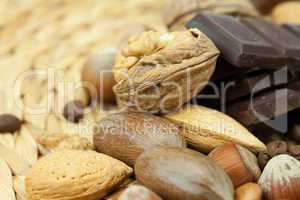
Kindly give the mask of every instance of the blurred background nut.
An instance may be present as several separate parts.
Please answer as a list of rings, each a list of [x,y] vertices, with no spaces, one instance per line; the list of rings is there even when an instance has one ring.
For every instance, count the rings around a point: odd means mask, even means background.
[[[65,118],[66,119],[71,122],[76,123],[78,123],[82,118],[83,120],[84,114],[84,110],[86,106],[85,105],[82,101],[78,100],[74,100],[69,102],[64,106],[63,114]]]
[[[300,7],[300,2],[294,1],[288,1],[277,5],[273,10],[271,15],[272,15],[273,22],[274,21],[280,24],[295,24],[300,25],[300,11],[299,13]]]
[[[273,141],[267,144],[267,146],[268,154],[272,157],[277,156],[275,155],[283,154],[287,153],[288,149],[288,146],[286,142],[282,140],[277,140]]]
[[[116,95],[119,106],[130,110],[144,111],[155,113],[164,113],[173,111],[179,108],[202,90],[207,83],[215,69],[216,62],[219,52],[213,43],[202,33],[195,29],[191,29],[193,30],[168,33],[161,33],[153,31],[149,31],[130,39],[127,46],[122,49],[121,53],[117,57],[113,72],[117,83],[114,87],[114,91]]]
[[[130,166],[134,166],[135,162],[139,155],[145,151],[159,146],[170,147],[185,147],[186,144],[181,131],[177,125],[166,119],[156,116],[150,114],[133,112],[126,112],[122,113],[112,114],[103,118],[98,124],[96,129],[95,129],[93,138],[95,147],[99,152],[107,154],[124,162]]]
[[[204,155],[198,152],[184,148],[157,148],[144,152],[137,160],[135,167],[135,171],[136,179],[141,183],[152,190],[159,195],[165,200],[197,200],[201,199],[220,200],[233,200],[233,194],[234,192],[232,183],[230,179],[223,169],[218,166]]]
[[[15,116],[11,114],[3,114],[1,115],[0,116],[0,133],[13,133],[17,131],[21,128],[21,124],[22,124],[21,120]]]
[[[258,184],[254,183],[247,183],[237,188],[235,194],[235,200],[261,200],[262,198],[262,190],[260,186]]]
[[[112,73],[112,69],[118,49],[115,47],[107,47],[96,53],[90,54],[82,70],[82,75],[81,73],[82,80],[86,89],[93,100],[102,100],[105,102],[115,102],[115,96],[112,89],[115,84],[115,81]]]
[[[239,145],[231,143],[227,143],[218,147],[211,152],[208,157],[216,162],[216,164],[223,168],[228,175],[231,179],[235,187],[242,185],[248,182],[255,182],[259,179],[261,172],[255,155],[247,149]]]
[[[260,169],[264,169],[264,168],[268,162],[271,158],[271,157],[268,153],[260,152],[258,155],[257,160],[258,158],[258,164],[260,168]]]
[[[263,190],[264,198],[268,200],[276,200],[283,199],[296,200],[300,199],[300,189],[299,191],[300,183],[300,162],[294,158],[288,155],[278,155],[270,160],[266,166],[259,180],[259,184]]]
[[[106,155],[90,151],[66,150],[53,152],[42,158],[30,169],[25,173],[25,182],[27,199],[34,200],[48,199],[55,200],[67,199],[72,200],[97,200],[102,198],[110,192],[114,188],[121,184],[132,173],[132,169],[123,163]]]
[[[275,6],[279,3],[286,1],[289,1],[287,0],[251,0],[251,1],[253,4],[261,13],[266,14],[270,12],[274,6]]]
[[[162,200],[159,196],[152,191],[145,187],[140,185],[131,185],[122,192],[117,196],[109,199],[110,200]]]
[[[290,138],[297,142],[300,142],[300,126],[299,124],[295,124],[292,129],[289,133],[290,134],[288,134]]]
[[[246,0],[191,0],[167,0],[165,4],[164,20],[170,30],[185,30],[185,24],[196,15],[199,11],[210,11],[221,14],[227,14],[237,16],[253,16],[251,17],[259,16],[258,12],[255,8],[250,1]]]

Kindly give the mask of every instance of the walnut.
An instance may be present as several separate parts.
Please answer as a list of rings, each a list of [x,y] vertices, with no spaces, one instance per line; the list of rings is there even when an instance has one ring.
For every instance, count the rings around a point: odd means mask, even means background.
[[[117,56],[115,65],[113,71],[117,83],[114,87],[114,91],[116,95],[118,104],[121,108],[125,108],[130,110],[145,111],[155,113],[165,113],[176,110],[193,97],[205,86],[214,71],[219,51],[211,41],[202,33],[194,28],[188,31],[184,31],[168,33],[162,33],[151,31],[145,32],[139,36],[133,37],[129,40],[128,45],[122,49],[121,53]]]
[[[249,0],[167,0],[165,4],[164,19],[166,24],[170,30],[184,30],[186,22],[193,18],[198,12],[203,10],[210,11],[221,14],[227,14],[237,16],[250,16],[255,17],[259,16],[259,13]]]

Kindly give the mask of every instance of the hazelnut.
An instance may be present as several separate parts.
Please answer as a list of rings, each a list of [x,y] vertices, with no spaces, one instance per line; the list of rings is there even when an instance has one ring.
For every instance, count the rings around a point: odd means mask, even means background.
[[[211,152],[208,157],[216,162],[216,164],[223,168],[228,175],[231,179],[235,187],[237,187],[248,182],[255,182],[259,179],[261,172],[255,155],[247,149],[239,145],[231,143],[227,143],[218,147]]]
[[[117,48],[106,48],[101,51],[96,53],[91,54],[88,58],[82,70],[81,78],[83,82],[86,89],[93,100],[102,100],[105,102],[115,102],[115,97],[114,93],[112,89],[115,84],[114,77],[112,73],[112,68],[114,64],[115,57],[117,53]]]
[[[268,200],[277,200],[281,199],[296,200],[300,199],[300,189],[299,191],[300,183],[300,162],[294,158],[288,155],[283,154],[276,156],[270,160],[263,171],[261,176],[258,182],[261,187],[263,191],[264,198]]]
[[[296,2],[291,1],[287,1],[277,5],[273,10],[271,16],[272,14],[272,19],[276,22],[280,24],[285,24],[283,23],[290,24],[296,24],[300,25],[300,12],[299,14],[300,6],[300,2],[294,1]]]
[[[247,183],[237,188],[235,194],[235,200],[261,200],[262,198],[262,190],[260,186],[258,184],[254,183]]]

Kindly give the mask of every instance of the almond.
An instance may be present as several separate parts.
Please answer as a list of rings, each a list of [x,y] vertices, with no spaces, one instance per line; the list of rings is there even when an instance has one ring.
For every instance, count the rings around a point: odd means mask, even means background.
[[[113,114],[103,118],[99,123],[94,133],[94,145],[98,151],[106,154],[123,161],[130,166],[134,166],[134,164],[139,155],[146,150],[160,146],[179,147],[185,147],[185,142],[180,130],[177,125],[166,119],[156,116],[150,114],[133,112],[126,112],[122,113]]]
[[[3,200],[16,200],[13,188],[13,180],[12,173],[9,167],[5,161],[6,160],[4,160],[0,158],[0,199]]]
[[[64,199],[73,200],[97,200],[102,198],[110,192],[114,188],[121,184],[132,172],[132,169],[121,162],[106,155],[91,151],[67,150],[62,151],[55,151],[42,158],[27,172],[25,181],[27,198],[31,200],[60,200]]]
[[[164,117],[176,123],[184,129],[184,135],[188,143],[195,148],[199,150],[204,152],[208,152],[212,150],[216,147],[220,145],[228,142],[232,142],[243,146],[255,152],[267,152],[266,146],[243,126],[238,122],[232,118],[218,111],[198,105],[188,105],[176,113],[172,114],[165,115]]]

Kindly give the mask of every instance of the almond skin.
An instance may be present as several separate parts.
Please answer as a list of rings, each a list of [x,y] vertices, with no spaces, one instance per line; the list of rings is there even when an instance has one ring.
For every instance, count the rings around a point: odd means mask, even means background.
[[[94,132],[94,144],[98,152],[107,154],[124,162],[130,166],[134,166],[136,160],[139,155],[146,150],[160,146],[181,147],[185,147],[186,145],[185,141],[178,126],[166,119],[149,114],[133,112],[126,112],[122,113],[113,114],[103,118],[98,124],[97,128]]]
[[[102,198],[114,188],[120,185],[132,173],[132,169],[121,162],[106,155],[91,151],[67,150],[62,151],[57,151],[42,158],[26,173],[25,177],[26,195],[29,200],[66,200],[64,199],[73,200],[97,200]]]
[[[202,152],[208,153],[215,148],[225,143],[232,142],[246,147],[252,151],[257,152],[266,152],[267,149],[264,143],[263,143],[251,133],[247,129],[234,119],[230,117],[225,114],[213,109],[198,105],[187,105],[177,112],[176,113],[164,115],[164,117],[168,119],[182,127],[183,127],[185,138],[190,146]]]
[[[294,158],[288,155],[279,155],[272,158],[268,163],[265,168],[260,178],[258,184],[262,187],[264,196],[265,199],[270,200],[286,199],[291,200],[300,200],[300,162]]]
[[[218,166],[212,161],[202,154],[198,152],[184,148],[173,148],[156,148],[142,154],[138,159],[135,166],[135,171],[136,179],[141,183],[152,190],[159,195],[165,200],[197,200],[201,199],[220,200],[233,200],[233,186],[230,179],[223,169]]]

